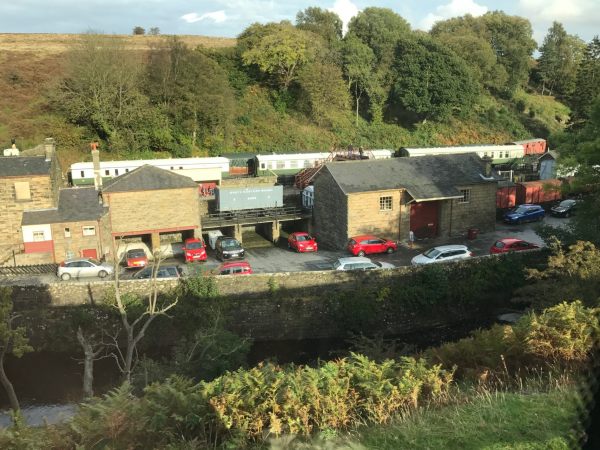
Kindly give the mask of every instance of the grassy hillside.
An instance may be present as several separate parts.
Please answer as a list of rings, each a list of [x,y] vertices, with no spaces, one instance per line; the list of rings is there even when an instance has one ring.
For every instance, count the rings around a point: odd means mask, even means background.
[[[229,132],[230,151],[322,151],[351,144],[368,148],[395,148],[408,145],[415,146],[497,143],[533,137],[544,137],[565,126],[569,109],[551,97],[519,92],[514,102],[499,100],[490,96],[483,96],[474,110],[466,113],[463,118],[441,123],[431,121],[404,128],[395,124],[372,124],[360,119],[357,126],[351,111],[342,111],[324,127],[319,127],[302,114],[275,107],[268,91],[264,88],[252,86],[239,94],[234,125]],[[88,159],[89,141],[93,138],[86,129],[67,122],[50,108],[49,95],[65,73],[64,66],[67,52],[76,41],[79,35],[49,34],[0,34],[0,149],[9,147],[11,138],[15,138],[19,148],[24,149],[37,145],[46,137],[52,136],[57,140],[59,155],[64,168],[75,162]],[[233,47],[236,39],[199,36],[177,36],[192,49],[200,45],[209,48]],[[131,50],[144,52],[162,43],[165,36],[121,36]],[[110,155],[116,159],[140,155]],[[207,150],[197,149],[194,154],[207,154]]]

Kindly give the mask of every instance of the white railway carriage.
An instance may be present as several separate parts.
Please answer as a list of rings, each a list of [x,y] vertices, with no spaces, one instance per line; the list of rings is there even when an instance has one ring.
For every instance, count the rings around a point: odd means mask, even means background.
[[[517,158],[523,158],[525,151],[524,146],[520,144],[506,144],[502,145],[479,145],[457,146],[419,148],[411,148],[403,147],[398,151],[398,156],[403,157],[413,157],[429,155],[459,154],[460,153],[477,153],[481,158],[486,157],[491,157],[494,164],[501,164]]]
[[[122,175],[144,165],[150,165],[176,173],[187,176],[197,182],[216,181],[220,182],[223,177],[229,175],[229,159],[221,157],[208,157],[204,158],[184,158],[141,160],[111,161],[100,161],[100,171],[104,182],[114,177]],[[73,163],[70,168],[70,175],[71,183],[76,186],[90,185],[94,185],[94,168],[92,162]]]
[[[365,152],[370,158],[372,154],[373,159],[388,159],[392,157],[394,153],[392,150],[386,149],[376,149],[374,150],[368,150]]]
[[[292,175],[297,173],[306,168],[314,167],[327,161],[331,154],[330,152],[321,152],[317,153],[280,154],[262,155],[255,155],[255,165],[257,174],[262,175],[271,172],[281,175]]]

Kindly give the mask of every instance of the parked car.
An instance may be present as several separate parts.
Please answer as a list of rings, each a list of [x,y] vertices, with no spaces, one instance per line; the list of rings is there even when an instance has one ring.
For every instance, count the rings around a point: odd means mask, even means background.
[[[217,270],[218,275],[249,275],[253,273],[252,269],[249,263],[244,261],[239,261],[237,262],[229,262],[222,264]]]
[[[339,258],[333,265],[333,269],[342,271],[359,270],[368,270],[389,269],[396,268],[393,264],[382,262],[375,262],[365,257],[345,257],[343,258]]]
[[[396,251],[398,247],[396,242],[371,235],[361,235],[353,237],[348,241],[347,248],[350,253],[355,256],[364,256],[365,254],[386,253],[392,253]]]
[[[518,206],[504,215],[504,222],[509,223],[516,224],[520,224],[526,222],[538,221],[542,220],[545,216],[545,212],[543,208],[539,205],[529,204],[523,204]]]
[[[577,206],[577,201],[572,199],[562,200],[558,205],[552,207],[550,211],[553,216],[563,217],[567,218],[574,214]]]
[[[114,273],[114,268],[111,264],[104,262],[100,262],[91,258],[81,258],[79,259],[73,259],[62,262],[59,266],[57,272],[57,276],[62,280],[66,281],[72,278],[92,277],[96,276],[102,278],[104,278]]]
[[[206,261],[207,259],[206,247],[202,239],[194,238],[189,238],[184,241],[183,250],[184,259],[186,263],[197,261]]]
[[[288,237],[288,248],[295,250],[297,252],[315,252],[319,249],[316,241],[314,237],[310,236],[307,232],[292,232]]]
[[[529,242],[520,239],[512,238],[505,238],[499,240],[494,243],[490,249],[490,254],[498,254],[516,251],[528,250],[535,249],[539,248],[539,246]]]
[[[216,256],[221,260],[239,259],[243,259],[245,256],[245,251],[241,244],[238,240],[231,237],[221,236],[216,239],[215,250]]]
[[[467,259],[475,255],[464,245],[443,245],[441,246],[434,247],[412,258],[411,263],[413,265],[418,265],[457,260],[463,259]]]
[[[156,278],[180,278],[183,272],[181,268],[176,266],[164,265],[166,266],[159,266],[156,273]],[[152,278],[154,266],[148,266],[136,273],[133,277],[135,279],[148,279]]]
[[[127,268],[142,268],[148,265],[148,258],[143,248],[133,248],[135,249],[130,249],[126,251],[125,258],[125,263]]]

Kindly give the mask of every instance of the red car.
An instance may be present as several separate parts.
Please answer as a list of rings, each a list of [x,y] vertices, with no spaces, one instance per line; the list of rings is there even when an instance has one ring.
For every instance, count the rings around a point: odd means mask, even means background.
[[[148,258],[144,250],[140,248],[131,249],[126,252],[125,259],[127,268],[142,268],[147,266],[148,262]]]
[[[307,232],[294,232],[289,235],[288,240],[288,248],[292,249],[298,252],[315,252],[319,249],[316,241],[314,237],[310,236]]]
[[[218,275],[249,275],[253,273],[252,269],[249,263],[244,261],[238,261],[236,262],[229,262],[222,264],[217,270]]]
[[[495,242],[493,246],[490,249],[490,254],[498,254],[510,252],[515,251],[527,250],[539,248],[539,246],[520,239],[512,238],[505,238]]]
[[[384,253],[392,253],[396,251],[398,247],[396,242],[371,235],[363,235],[352,237],[348,242],[347,249],[353,256],[364,256],[365,254]]]
[[[183,248],[182,246],[185,262],[206,261],[207,257],[206,248],[203,240],[196,238],[190,238],[185,240]]]

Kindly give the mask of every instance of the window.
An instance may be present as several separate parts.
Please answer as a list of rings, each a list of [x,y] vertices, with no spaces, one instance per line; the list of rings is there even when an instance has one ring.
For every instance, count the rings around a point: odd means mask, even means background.
[[[384,196],[386,197],[381,197],[379,198],[380,206],[380,211],[388,211],[392,210],[392,196]]]
[[[266,163],[262,162],[261,161],[260,168],[263,170],[267,169],[266,168]]]
[[[304,166],[304,168],[308,168],[312,167],[312,162],[309,160],[304,160],[303,164]]]
[[[463,189],[459,191],[461,192],[462,198],[458,199],[458,203],[468,203],[470,202],[471,190],[469,189]]]
[[[171,166],[170,170],[174,170],[174,166]]]
[[[119,170],[117,169],[115,169],[115,176],[118,176],[119,174]]]
[[[93,226],[85,226],[82,228],[83,236],[93,236],[96,234],[95,227]]]
[[[179,170],[183,170],[183,167],[181,166],[179,166]]]
[[[85,173],[84,171],[80,171],[80,177],[83,178],[85,177]]]
[[[106,169],[108,170],[105,170],[105,175],[108,176],[110,175],[110,170]]]
[[[128,173],[129,171],[128,167],[126,170],[125,168],[125,172]]]
[[[14,187],[15,185],[15,192],[16,200],[20,201],[24,201],[31,200],[31,195],[29,182],[15,182]]]
[[[285,167],[285,161],[281,160],[282,161],[277,161],[277,169],[284,169]]]
[[[64,230],[64,237],[66,238],[70,238],[71,236],[70,228],[69,227],[65,227]]]
[[[34,242],[38,242],[45,241],[45,235],[44,231],[33,231],[32,236],[33,234],[33,240]]]
[[[509,151],[506,151],[505,154],[505,158],[509,158]]]

